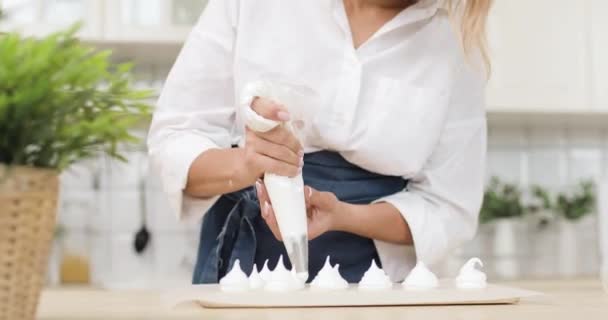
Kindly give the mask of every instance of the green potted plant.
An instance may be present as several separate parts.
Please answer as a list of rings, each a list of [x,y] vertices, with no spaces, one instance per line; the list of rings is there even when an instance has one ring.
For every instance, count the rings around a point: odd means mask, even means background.
[[[581,248],[584,240],[580,237],[587,232],[587,228],[596,226],[582,222],[584,218],[595,212],[596,200],[594,183],[590,181],[581,181],[571,188],[556,195],[555,202],[555,211],[558,216],[559,226],[559,259],[558,264],[560,273],[564,275],[573,276],[580,272],[579,265],[585,261],[585,250]],[[584,222],[594,222],[589,219]]]
[[[75,36],[78,27],[56,33],[42,39],[28,38],[15,33],[0,34],[0,319],[34,319],[39,295],[43,283],[54,230],[60,171],[76,162],[103,153],[123,160],[118,146],[123,143],[136,142],[136,138],[130,134],[130,127],[149,116],[148,100],[152,92],[133,89],[129,64],[112,65],[109,51],[99,52],[82,44]]]
[[[518,235],[521,228],[520,218],[524,216],[525,209],[522,203],[522,193],[517,185],[504,182],[497,177],[493,177],[487,186],[484,195],[484,199],[479,218],[481,224],[490,227],[490,232],[493,238],[491,241],[491,254],[496,256],[496,271],[502,277],[509,278],[518,275],[514,273],[513,263],[513,258],[517,254],[518,246]]]
[[[546,190],[539,186],[535,186],[531,187],[534,204],[528,207],[529,211],[536,214],[544,210],[552,212],[553,217],[546,217],[547,221],[541,221],[542,225],[548,223],[554,219],[561,219],[568,222],[575,222],[579,221],[586,216],[594,212],[596,204],[596,192],[595,184],[589,180],[582,180],[570,190],[560,192],[553,196]]]
[[[595,184],[591,181],[585,180],[578,183],[571,192],[563,192],[558,194],[555,203],[556,213],[561,217],[570,222],[576,222],[595,211],[596,201],[596,192]]]
[[[483,204],[480,213],[479,219],[481,224],[487,224],[502,219],[518,218],[524,215],[524,207],[521,200],[522,195],[521,191],[516,185],[503,182],[497,177],[492,177],[488,185],[484,194]]]
[[[526,209],[534,219],[531,226],[539,231],[548,228],[553,223],[556,218],[552,203],[552,198],[550,192],[546,189],[538,185],[533,185],[530,189],[530,193],[529,202]]]
[[[579,234],[580,223],[584,218],[595,211],[596,203],[596,191],[595,185],[592,181],[584,180],[578,183],[571,188],[564,190],[553,195],[539,186],[533,186],[533,195],[539,205],[534,208],[534,212],[547,212],[548,221],[555,221],[557,226],[557,234],[558,232],[557,245],[558,249],[556,255],[560,273],[566,275],[574,275],[577,271],[577,265],[581,259],[579,259],[579,254],[581,254]]]
[[[544,275],[554,272],[557,265],[557,258],[559,254],[559,248],[555,245],[558,241],[558,235],[557,216],[551,205],[553,192],[544,187],[537,185],[532,185],[528,191],[526,199],[526,227],[528,230],[529,242],[525,249],[529,250],[528,257],[528,264],[529,272],[533,275]]]

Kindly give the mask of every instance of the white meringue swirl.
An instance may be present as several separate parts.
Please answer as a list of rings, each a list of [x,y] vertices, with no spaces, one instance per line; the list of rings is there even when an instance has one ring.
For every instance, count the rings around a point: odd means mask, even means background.
[[[487,285],[487,278],[486,274],[476,268],[476,264],[483,268],[483,262],[478,258],[471,258],[460,268],[459,274],[455,280],[456,286],[461,289],[484,289]]]
[[[432,289],[438,287],[438,280],[436,276],[430,271],[422,261],[419,261],[416,265],[411,271],[402,284],[404,288],[408,289],[421,290],[425,290]]]
[[[240,291],[246,291],[250,288],[249,284],[249,280],[246,274],[242,270],[240,266],[240,262],[237,258],[232,268],[220,281],[220,287],[222,291],[227,291],[231,292]]]
[[[264,287],[265,291],[284,292],[299,290],[304,288],[304,283],[298,279],[295,273],[286,269],[283,261],[283,257],[281,256],[277,264],[276,268],[272,271],[269,279],[266,283]]]
[[[386,273],[380,268],[379,268],[374,260],[372,260],[371,266],[364,274],[361,280],[358,285],[358,288],[362,290],[379,290],[388,289],[392,287],[392,282]]]
[[[340,290],[348,288],[348,282],[340,275],[338,263],[333,269],[330,262],[330,257],[328,256],[322,269],[318,273],[311,283],[310,285],[312,289],[331,290]]]

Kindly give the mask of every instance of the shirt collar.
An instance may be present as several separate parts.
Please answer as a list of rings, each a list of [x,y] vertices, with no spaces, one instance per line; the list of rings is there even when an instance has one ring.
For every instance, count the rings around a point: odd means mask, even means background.
[[[384,25],[377,33],[378,36],[404,26],[428,19],[432,17],[437,13],[441,6],[441,1],[437,0],[421,0],[404,10]]]
[[[399,13],[399,14],[385,24],[381,29],[377,31],[373,38],[389,32],[398,28],[430,18],[434,16],[442,6],[442,0],[419,0],[418,2]],[[350,28],[344,6],[343,0],[334,0],[333,10],[333,14],[341,28],[350,35]]]

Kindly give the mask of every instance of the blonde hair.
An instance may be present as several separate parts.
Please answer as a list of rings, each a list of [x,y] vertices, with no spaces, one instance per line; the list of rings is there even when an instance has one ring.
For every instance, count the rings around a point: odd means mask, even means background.
[[[462,48],[469,59],[476,54],[480,54],[488,76],[491,70],[491,66],[487,43],[486,30],[487,19],[493,0],[445,0],[445,5],[456,24],[456,28],[460,36]]]

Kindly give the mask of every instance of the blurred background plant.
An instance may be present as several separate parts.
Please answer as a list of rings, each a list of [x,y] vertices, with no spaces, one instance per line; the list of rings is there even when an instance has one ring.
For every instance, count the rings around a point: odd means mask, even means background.
[[[528,197],[524,201],[523,192],[517,186],[501,181],[498,177],[493,177],[487,187],[484,196],[484,200],[480,215],[480,223],[485,224],[500,219],[533,216],[538,223],[539,228],[547,227],[553,220],[562,219],[569,221],[577,221],[594,212],[597,200],[595,184],[589,180],[581,181],[571,188],[552,194],[547,188],[537,185],[531,186]]]
[[[557,219],[558,215],[555,213],[550,192],[545,188],[538,185],[533,185],[530,189],[528,200],[525,206],[531,220],[530,223],[535,224],[535,227],[539,230],[547,228]]]
[[[531,205],[526,209],[532,213],[537,213],[543,211],[552,213],[555,219],[564,219],[568,221],[577,221],[581,219],[585,216],[595,211],[597,198],[595,185],[593,181],[587,180],[583,180],[570,189],[552,195],[545,189],[539,186],[532,186],[532,195],[535,201],[536,205]]]
[[[135,89],[132,84],[131,73],[132,64],[113,64],[110,60],[111,51],[97,51],[81,43],[75,36],[80,26],[76,25],[65,31],[55,33],[42,39],[28,38],[15,33],[4,34],[0,39],[0,164],[32,166],[43,168],[64,169],[74,162],[103,153],[122,160],[118,147],[122,143],[129,143],[138,141],[129,131],[137,123],[149,117],[150,107],[147,102],[152,95],[152,91]]]
[[[525,211],[522,201],[522,192],[516,185],[503,182],[497,177],[493,177],[487,187],[484,196],[483,204],[480,213],[479,219],[480,223],[485,224],[499,219],[514,218],[520,217],[524,215]]]

